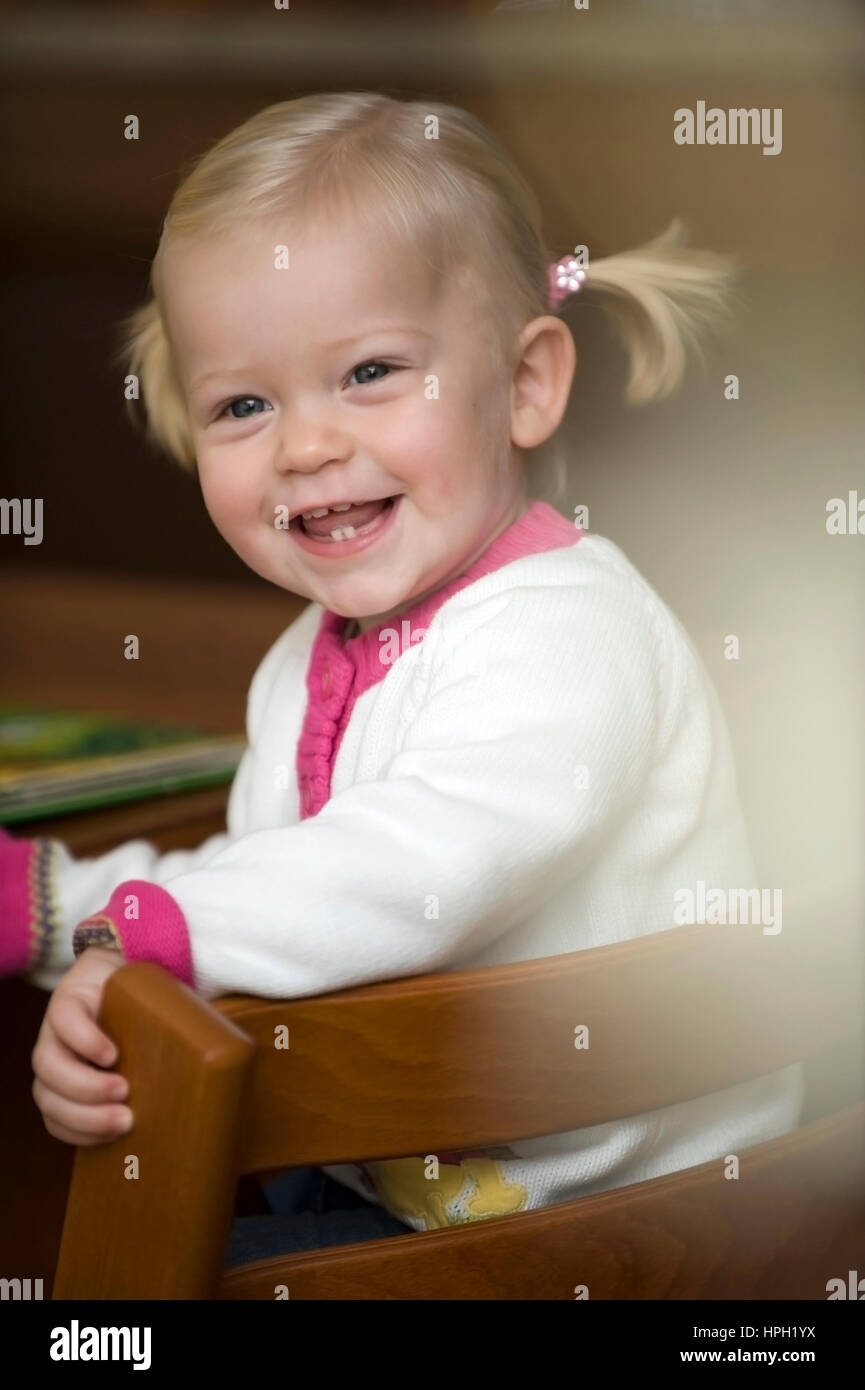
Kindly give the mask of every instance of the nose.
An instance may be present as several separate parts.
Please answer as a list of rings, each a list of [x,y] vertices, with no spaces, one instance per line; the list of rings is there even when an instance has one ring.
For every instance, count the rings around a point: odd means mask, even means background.
[[[297,410],[283,413],[276,449],[275,466],[280,476],[295,473],[314,473],[329,464],[344,462],[352,455],[353,445],[349,435],[326,418],[326,414],[311,409],[303,412]]]

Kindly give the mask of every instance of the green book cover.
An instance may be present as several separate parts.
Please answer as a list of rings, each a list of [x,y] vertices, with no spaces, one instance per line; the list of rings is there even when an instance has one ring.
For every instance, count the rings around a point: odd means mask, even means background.
[[[220,736],[186,725],[141,721],[95,712],[77,712],[3,702],[0,706],[0,824],[91,808],[231,781],[246,745],[241,735]]]

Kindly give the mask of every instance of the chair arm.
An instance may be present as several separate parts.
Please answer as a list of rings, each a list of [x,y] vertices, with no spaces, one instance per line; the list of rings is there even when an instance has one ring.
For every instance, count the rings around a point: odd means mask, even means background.
[[[138,963],[117,969],[106,984],[99,1024],[118,1046],[117,1070],[128,1079],[133,1129],[115,1141],[77,1150],[53,1295],[54,1299],[197,1299],[211,1297],[219,1276],[233,1209],[238,1131],[255,1046],[243,1031],[156,964]],[[157,1288],[151,1275],[142,1287],[139,1270],[158,1268]]]

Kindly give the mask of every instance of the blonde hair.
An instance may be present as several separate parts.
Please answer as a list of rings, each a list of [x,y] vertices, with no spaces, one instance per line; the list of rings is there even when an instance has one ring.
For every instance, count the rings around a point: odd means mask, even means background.
[[[477,117],[457,107],[436,102],[399,100],[373,92],[309,95],[267,107],[228,134],[195,163],[173,195],[151,271],[152,298],[123,322],[123,340],[119,358],[139,381],[149,436],[187,470],[195,470],[193,438],[160,303],[159,268],[164,247],[174,238],[231,231],[253,216],[297,218],[348,210],[352,217],[390,226],[439,277],[465,265],[474,270],[496,363],[507,370],[521,328],[531,319],[549,313],[548,267],[552,258],[544,242],[538,199],[510,157]],[[660,235],[642,247],[589,261],[585,286],[558,311],[566,314],[592,290],[604,296],[617,324],[631,363],[625,398],[631,406],[665,398],[678,388],[686,369],[688,348],[701,352],[700,337],[726,314],[734,261],[727,255],[684,247],[683,226],[677,219]]]

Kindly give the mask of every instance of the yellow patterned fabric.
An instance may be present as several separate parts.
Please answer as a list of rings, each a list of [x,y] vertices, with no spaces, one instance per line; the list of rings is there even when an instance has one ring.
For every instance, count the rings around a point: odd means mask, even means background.
[[[526,1209],[528,1195],[525,1187],[505,1180],[499,1163],[487,1158],[468,1158],[457,1164],[440,1163],[431,1156],[373,1162],[363,1165],[382,1205],[400,1220],[416,1227],[423,1222],[422,1229],[433,1229],[517,1213]]]

